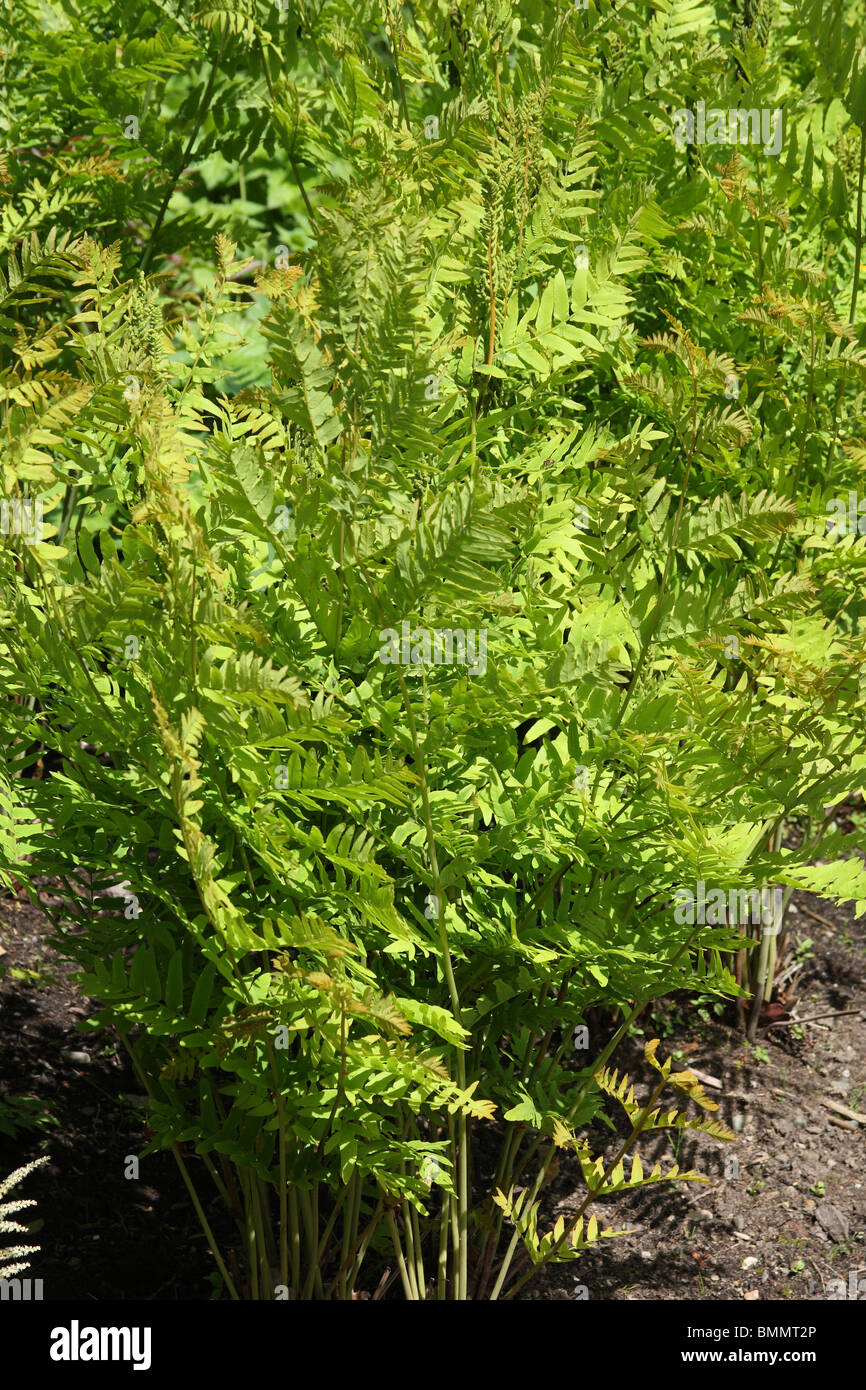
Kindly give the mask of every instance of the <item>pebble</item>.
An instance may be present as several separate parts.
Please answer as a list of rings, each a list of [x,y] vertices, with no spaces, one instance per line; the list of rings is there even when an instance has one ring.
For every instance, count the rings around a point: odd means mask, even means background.
[[[80,1051],[66,1051],[63,1055],[68,1061],[77,1065],[89,1065],[92,1059],[88,1053]]]
[[[821,1227],[833,1240],[846,1240],[849,1235],[849,1222],[838,1207],[830,1203],[822,1203],[816,1210],[816,1220]]]

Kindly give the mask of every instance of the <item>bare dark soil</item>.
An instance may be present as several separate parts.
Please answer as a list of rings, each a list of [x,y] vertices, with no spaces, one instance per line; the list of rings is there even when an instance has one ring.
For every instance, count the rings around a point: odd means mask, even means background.
[[[37,1198],[38,1235],[25,1243],[42,1244],[41,1252],[32,1258],[29,1276],[43,1278],[45,1299],[140,1300],[210,1299],[214,1265],[172,1153],[158,1152],[140,1159],[139,1182],[125,1177],[129,1156],[138,1156],[147,1143],[142,1090],[117,1034],[105,1029],[82,1036],[75,1030],[97,1007],[69,980],[77,968],[57,955],[47,943],[54,931],[47,917],[22,895],[0,901],[0,1030],[0,1096],[26,1099],[25,1126],[14,1137],[0,1131],[0,1175],[46,1152],[51,1162],[25,1179],[17,1195]],[[40,896],[51,904],[51,885],[46,883]]]
[[[718,1117],[739,1131],[736,1144],[723,1144],[687,1131],[678,1150],[664,1132],[641,1140],[642,1158],[704,1173],[710,1183],[659,1184],[596,1205],[600,1224],[631,1233],[602,1243],[575,1262],[545,1271],[522,1294],[532,1300],[821,1300],[841,1293],[866,1301],[866,1120],[850,1119],[827,1103],[866,1113],[866,920],[806,894],[798,894],[792,921],[804,963],[792,985],[799,1017],[833,1014],[806,1025],[798,1038],[790,1027],[761,1028],[756,1048],[747,1046],[732,1017],[721,1019],[675,998],[664,1003],[644,1031],[621,1048],[614,1064],[631,1072],[639,1093],[648,1076],[641,1043],[661,1035],[661,1050],[720,1084],[705,1089],[719,1104]],[[117,1037],[108,1029],[81,1035],[76,1029],[95,1009],[69,978],[74,969],[50,948],[51,924],[23,895],[0,902],[0,1096],[19,1100],[17,1133],[0,1133],[0,1174],[44,1152],[51,1163],[30,1177],[20,1194],[37,1198],[41,1249],[29,1273],[44,1280],[45,1299],[208,1300],[217,1290],[211,1258],[171,1153],[143,1157],[138,1180],[125,1177],[129,1156],[140,1154],[147,1141],[141,1091]],[[546,1198],[549,1219],[575,1211],[583,1195],[576,1160],[565,1158]],[[619,1140],[598,1123],[589,1134],[596,1153],[612,1154]],[[51,904],[51,884],[43,884],[43,896]]]

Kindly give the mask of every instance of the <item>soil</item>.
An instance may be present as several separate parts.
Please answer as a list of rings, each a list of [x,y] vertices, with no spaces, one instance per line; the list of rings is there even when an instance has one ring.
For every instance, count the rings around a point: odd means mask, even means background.
[[[51,1161],[30,1175],[15,1194],[37,1199],[38,1234],[22,1243],[43,1245],[26,1274],[43,1279],[45,1299],[144,1300],[209,1299],[214,1289],[212,1261],[172,1153],[159,1151],[140,1159],[140,1181],[125,1177],[129,1157],[140,1155],[147,1142],[142,1090],[119,1039],[111,1029],[81,1034],[76,1030],[97,1008],[70,979],[78,967],[62,958],[47,944],[54,931],[49,919],[22,894],[0,902],[0,1098],[27,1098],[25,1125],[13,1137],[0,1131],[0,1176],[45,1152]],[[36,879],[42,901],[53,903],[50,881]]]
[[[737,1130],[737,1143],[723,1145],[701,1133],[686,1131],[677,1154],[665,1132],[650,1133],[639,1145],[642,1159],[704,1173],[710,1182],[660,1183],[595,1205],[600,1224],[630,1233],[601,1243],[574,1262],[544,1270],[519,1295],[524,1300],[819,1300],[841,1296],[866,1300],[866,919],[807,894],[795,895],[791,920],[803,963],[792,988],[800,1018],[831,1014],[799,1029],[761,1026],[756,1047],[747,1046],[735,1022],[673,997],[619,1050],[613,1064],[631,1073],[639,1096],[649,1077],[641,1046],[648,1037],[661,1036],[660,1052],[720,1083],[705,1089],[720,1105],[715,1117]],[[75,968],[51,950],[51,922],[23,893],[0,903],[0,1097],[23,1099],[17,1134],[0,1132],[0,1175],[46,1151],[51,1161],[28,1178],[19,1194],[37,1198],[40,1251],[29,1274],[43,1278],[45,1299],[187,1300],[220,1296],[211,1258],[172,1154],[159,1152],[141,1158],[139,1178],[125,1176],[129,1156],[140,1154],[147,1141],[142,1092],[115,1033],[102,1029],[81,1035],[80,1024],[97,1009],[70,980]],[[547,1219],[575,1211],[583,1196],[576,1158],[565,1157],[544,1199]],[[587,1134],[594,1152],[611,1156],[620,1140],[599,1122]],[[860,1122],[831,1108],[828,1101],[859,1113]],[[50,906],[52,884],[40,882],[41,897]]]

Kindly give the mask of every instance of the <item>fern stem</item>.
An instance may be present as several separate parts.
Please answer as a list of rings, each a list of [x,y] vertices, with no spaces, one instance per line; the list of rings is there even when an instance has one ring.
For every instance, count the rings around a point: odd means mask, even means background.
[[[64,498],[61,520],[57,533],[56,544],[61,544],[67,532],[76,506],[79,489],[77,485],[72,484],[67,487]]]
[[[290,1242],[292,1262],[292,1281],[291,1285],[293,1296],[297,1297],[300,1290],[301,1270],[301,1242],[300,1219],[296,1186],[292,1185],[289,1194]]]
[[[320,1185],[318,1181],[312,1184],[311,1203],[313,1244],[312,1248],[315,1266],[314,1285],[317,1293],[322,1297],[324,1296],[323,1284],[318,1259],[318,1245],[316,1241],[319,1232],[320,1220],[319,1202],[320,1198]]]
[[[212,1254],[231,1298],[235,1301],[239,1301],[239,1296],[220,1253],[219,1248],[183,1158],[176,1144],[172,1144],[172,1151],[178,1164],[183,1179]]]
[[[286,1287],[289,1283],[289,1251],[288,1206],[286,1152],[286,1139],[283,1118],[281,1115],[278,1139],[279,1165],[279,1244],[280,1282]]]
[[[318,1245],[315,1261],[308,1273],[306,1284],[303,1291],[302,1298],[307,1301],[311,1298],[316,1282],[316,1275],[321,1273],[322,1266],[338,1216],[350,1192],[349,1184],[345,1184],[342,1188],[339,1196],[335,1202],[333,1208]]]
[[[343,1221],[340,1261],[340,1272],[338,1279],[341,1300],[346,1300],[348,1291],[346,1273],[349,1263],[349,1253],[357,1236],[358,1211],[359,1205],[356,1201],[356,1196],[360,1194],[361,1185],[357,1173],[357,1169],[353,1169],[349,1177],[347,1186],[350,1193]]]
[[[267,1228],[262,1203],[263,1194],[262,1190],[263,1180],[256,1174],[251,1172],[250,1177],[251,1202],[256,1243],[256,1258],[260,1295],[262,1299],[272,1300],[274,1291],[272,1275],[269,1261],[268,1244],[266,1233]]]
[[[232,1211],[232,1201],[227,1186],[217,1171],[209,1155],[203,1153],[202,1160],[216,1187],[229,1213]]]
[[[317,1262],[318,1248],[318,1184],[315,1184],[311,1193],[304,1189],[298,1189],[298,1195],[307,1244],[307,1257],[313,1272],[314,1288],[324,1298],[320,1269]]]
[[[427,1283],[423,1255],[422,1233],[419,1214],[415,1207],[410,1204],[409,1209],[409,1215],[413,1228],[416,1257],[416,1281],[418,1285],[421,1301],[427,1301]]]
[[[407,1268],[416,1297],[419,1301],[422,1297],[422,1286],[418,1278],[418,1253],[415,1240],[415,1231],[411,1219],[412,1206],[407,1202],[404,1208],[404,1217],[403,1222],[405,1233],[405,1241]]]
[[[451,1198],[450,1194],[443,1190],[441,1196],[441,1204],[439,1220],[439,1240],[437,1286],[437,1301],[446,1301],[447,1293],[448,1253],[448,1244]]]
[[[406,1298],[410,1301],[417,1301],[417,1297],[410,1274],[406,1264],[393,1210],[388,1208],[386,1218]]]
[[[243,1194],[243,1201],[245,1213],[245,1235],[247,1262],[250,1280],[250,1296],[253,1301],[259,1301],[259,1282],[256,1255],[256,1242],[255,1229],[252,1206],[252,1195],[251,1190],[252,1174],[242,1169],[240,1175]]]
[[[384,1212],[383,1202],[380,1197],[372,1218],[363,1232],[355,1247],[351,1250],[348,1259],[352,1262],[349,1268],[348,1285],[349,1295],[351,1293],[368,1245]],[[331,1297],[338,1286],[341,1278],[345,1271],[346,1262],[338,1271],[327,1292],[327,1298]]]

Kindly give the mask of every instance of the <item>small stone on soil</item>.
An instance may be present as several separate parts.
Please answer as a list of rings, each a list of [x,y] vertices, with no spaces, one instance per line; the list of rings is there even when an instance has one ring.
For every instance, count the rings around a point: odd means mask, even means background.
[[[849,1224],[847,1219],[837,1207],[830,1203],[824,1203],[816,1210],[816,1220],[829,1237],[838,1240],[846,1240],[849,1235]]]

